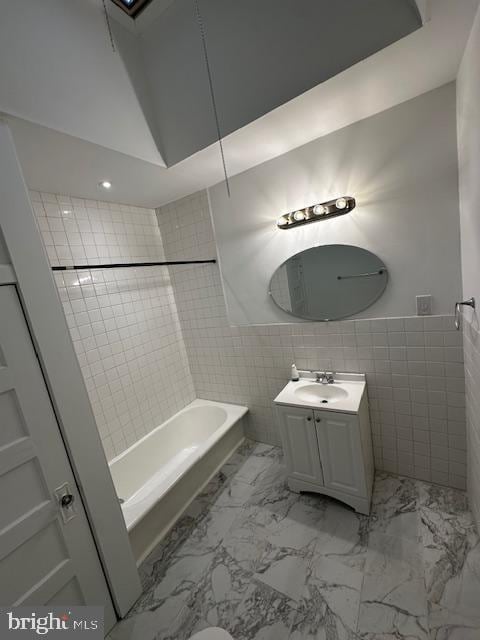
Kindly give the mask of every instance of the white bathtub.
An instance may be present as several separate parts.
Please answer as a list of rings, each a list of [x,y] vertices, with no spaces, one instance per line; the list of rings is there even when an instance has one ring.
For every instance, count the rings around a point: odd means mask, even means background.
[[[136,559],[139,563],[159,541],[212,476],[223,464],[244,439],[242,418],[249,411],[246,407],[197,399],[167,421],[155,429],[110,462],[110,469],[118,497],[122,500],[122,509]]]

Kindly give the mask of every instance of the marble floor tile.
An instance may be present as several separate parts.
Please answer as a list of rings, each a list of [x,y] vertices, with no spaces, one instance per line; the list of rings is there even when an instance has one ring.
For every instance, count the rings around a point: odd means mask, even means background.
[[[206,513],[205,508],[196,499],[190,506],[188,511],[182,516],[169,533],[156,547],[138,569],[142,583],[144,593],[154,586],[159,579],[176,550],[188,539],[192,532]]]
[[[242,481],[234,476],[227,485],[223,487],[213,502],[211,507],[218,509],[229,509],[241,507],[242,508],[247,504],[255,490],[253,485]]]
[[[479,619],[471,620],[461,614],[453,612],[437,605],[431,605],[429,618],[430,634],[430,640],[478,640],[480,637],[480,623]]]
[[[194,606],[185,605],[169,629],[167,633],[162,630],[160,630],[154,640],[188,640],[196,633],[210,626],[206,620],[204,619],[200,610]]]
[[[303,597],[310,562],[301,555],[296,555],[285,549],[280,550],[271,547],[261,559],[259,569],[255,574],[256,580],[271,587],[288,598],[294,603],[298,603]]]
[[[381,472],[376,477],[372,499],[372,505],[370,517],[370,530],[390,535],[418,540],[420,535],[420,521],[418,509],[419,503],[419,490],[416,481],[408,478],[387,475]]]
[[[422,533],[422,551],[425,568],[425,578],[428,598],[431,603],[469,618],[480,620],[480,541],[473,525],[473,521],[463,512],[459,516],[439,513],[423,506],[421,511]]]
[[[364,567],[369,533],[369,519],[365,516],[356,513],[352,510],[345,507],[336,501],[327,499],[322,520],[321,520],[315,545],[314,556],[322,556],[332,559],[354,569],[362,571]]]
[[[320,556],[313,559],[309,571],[303,597],[298,608],[298,614],[295,619],[292,632],[293,638],[311,637],[316,638],[355,638],[356,634],[363,576],[363,572],[338,561],[324,556]]]
[[[434,512],[452,515],[459,517],[464,517],[471,522],[472,516],[468,508],[468,501],[466,492],[456,489],[417,481],[419,497],[419,506],[428,508]]]
[[[172,598],[181,602],[182,606],[188,602],[199,583],[211,565],[214,558],[214,551],[208,551],[202,554],[186,555],[179,557],[175,557],[169,565],[163,575],[158,576],[158,580],[151,589],[140,598],[129,616],[147,610],[153,610],[164,604]]]
[[[412,640],[429,640],[428,616],[420,617],[413,616],[393,606],[386,604],[374,602],[372,603],[363,601],[360,606],[358,629],[360,638],[367,640],[379,639]]]
[[[187,638],[194,633],[208,626],[218,626],[225,629],[231,625],[237,609],[244,598],[252,580],[252,574],[243,571],[239,565],[229,556],[224,549],[220,548],[215,555],[209,570],[198,583],[194,593],[189,602],[185,604],[180,613],[170,626],[166,637],[178,640],[182,638]]]
[[[223,469],[219,472],[215,474],[215,475],[202,490],[198,495],[196,499],[197,502],[200,502],[204,505],[209,503],[213,501],[220,492],[225,486],[230,475],[227,475]]]
[[[330,498],[316,494],[297,494],[289,491],[280,448],[246,441],[194,500],[179,521],[139,568],[144,592],[126,618],[109,633],[110,640],[185,640],[207,626],[221,626],[238,640],[480,640],[480,544],[464,492],[382,473],[376,475],[371,514],[369,518]]]
[[[238,470],[235,475],[237,479],[254,485],[260,483],[263,477],[268,471],[269,467],[279,460],[280,456],[278,452],[278,448],[263,444],[259,444],[252,449],[250,453],[240,465]]]
[[[229,534],[222,542],[222,546],[226,551],[238,564],[244,571],[255,572],[259,569],[261,559],[267,551],[269,545],[263,528],[254,522],[247,520],[236,521]]]
[[[289,599],[263,583],[252,581],[244,598],[237,609],[236,614],[230,625],[226,627],[235,640],[288,640],[296,611]]]
[[[159,635],[167,637],[171,626],[182,610],[184,605],[183,600],[179,603],[176,598],[171,598],[169,603],[165,603],[165,607],[159,606],[155,611],[144,611],[134,616],[129,617],[119,622],[110,633],[108,637],[112,640],[155,640]]]
[[[264,524],[264,528],[270,544],[279,549],[288,549],[305,556],[311,556],[313,552],[324,517],[325,503],[322,499],[310,501],[296,498],[288,507],[283,515],[272,519]]]
[[[428,638],[428,607],[421,553],[418,542],[409,538],[405,538],[375,533],[371,533],[369,540],[361,598],[361,604],[358,625],[358,630],[361,634],[382,633],[397,633],[398,637]]]

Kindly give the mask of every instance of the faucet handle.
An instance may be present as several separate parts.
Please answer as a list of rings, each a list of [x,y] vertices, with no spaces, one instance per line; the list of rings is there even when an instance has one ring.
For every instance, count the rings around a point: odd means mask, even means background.
[[[334,382],[334,372],[327,372],[326,370],[325,375],[325,377],[327,381],[328,384],[333,384]]]

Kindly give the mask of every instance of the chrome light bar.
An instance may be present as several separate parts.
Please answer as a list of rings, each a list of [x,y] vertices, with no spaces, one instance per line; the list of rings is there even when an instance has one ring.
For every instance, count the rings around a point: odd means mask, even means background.
[[[323,203],[317,204],[282,215],[277,221],[278,228],[283,229],[289,229],[299,225],[315,222],[346,214],[353,210],[356,205],[355,197],[345,196]]]

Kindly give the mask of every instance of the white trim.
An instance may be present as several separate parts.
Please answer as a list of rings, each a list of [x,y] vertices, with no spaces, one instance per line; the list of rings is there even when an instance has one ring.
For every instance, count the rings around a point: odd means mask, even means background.
[[[0,120],[0,176],[1,184],[0,233],[6,246],[17,281],[17,288],[59,424],[82,496],[99,553],[117,612],[121,616],[125,615],[142,591],[121,510],[119,506],[86,389],[58,294],[34,215],[8,126]],[[2,273],[10,273],[2,266]]]
[[[9,265],[5,264],[0,264],[0,285],[8,285],[15,284],[17,281],[13,268]]]
[[[424,25],[431,20],[431,11],[430,0],[415,0],[416,4],[422,20],[422,25]]]

